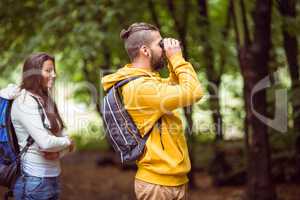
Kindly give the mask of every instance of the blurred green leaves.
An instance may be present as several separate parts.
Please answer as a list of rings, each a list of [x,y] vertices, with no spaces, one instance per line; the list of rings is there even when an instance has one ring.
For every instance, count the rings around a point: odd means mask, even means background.
[[[119,35],[120,31],[132,23],[143,21],[159,25],[163,37],[178,37],[174,22],[167,7],[167,1],[151,0],[142,1],[134,0],[129,1],[115,0],[30,0],[17,1],[9,0],[0,0],[0,83],[1,87],[7,82],[17,82],[16,77],[20,70],[25,57],[33,52],[45,51],[56,56],[59,79],[76,84],[81,83],[88,83],[94,86],[99,93],[101,89],[100,82],[100,75],[103,70],[113,71],[125,64],[129,61]],[[217,70],[224,66],[225,76],[222,77],[221,93],[226,96],[221,98],[222,112],[225,116],[224,121],[228,123],[237,122],[238,129],[242,129],[242,119],[244,115],[242,96],[242,89],[241,78],[238,63],[235,39],[232,22],[228,35],[228,40],[224,41],[222,35],[226,21],[228,0],[209,0],[208,4],[210,27],[208,39],[215,53],[214,65]],[[195,67],[203,84],[207,87],[204,74],[207,67],[204,63],[203,43],[200,39],[200,34],[206,34],[206,30],[198,25],[199,13],[196,0],[191,0],[189,8],[190,16],[188,20],[187,41],[187,48],[189,59]],[[284,52],[282,47],[281,24],[291,33],[299,35],[299,17],[295,19],[287,18],[282,18],[274,8],[272,29],[273,35],[272,42],[274,47],[272,51],[274,70],[286,66]],[[90,93],[85,87],[80,87],[75,92],[73,97],[82,102],[90,102]],[[181,17],[183,9],[183,1],[174,0],[177,16]],[[249,13],[253,8],[253,2],[247,0],[246,8]],[[200,104],[200,110],[208,110],[207,100]],[[222,67],[221,56],[222,50],[226,58],[226,63]],[[206,116],[209,122],[210,116]],[[224,99],[228,96],[230,100]]]

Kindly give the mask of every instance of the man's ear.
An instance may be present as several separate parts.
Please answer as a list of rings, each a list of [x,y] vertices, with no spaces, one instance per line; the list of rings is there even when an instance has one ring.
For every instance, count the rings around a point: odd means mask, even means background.
[[[151,57],[151,53],[148,47],[144,45],[142,45],[140,49],[140,53],[143,55],[147,57]]]

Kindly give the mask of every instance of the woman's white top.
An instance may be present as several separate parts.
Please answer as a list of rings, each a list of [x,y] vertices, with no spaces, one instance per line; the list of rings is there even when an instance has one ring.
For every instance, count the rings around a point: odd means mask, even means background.
[[[28,174],[33,176],[42,177],[54,177],[58,176],[61,172],[60,163],[60,159],[54,160],[48,160],[43,157],[43,151],[52,152],[58,152],[66,150],[71,143],[69,138],[64,134],[60,137],[54,136],[49,130],[45,128],[40,114],[38,104],[34,98],[33,98],[31,93],[25,90],[21,90],[17,95],[9,95],[14,98],[14,99],[11,111],[11,117],[12,121],[17,137],[19,145],[21,151],[25,146],[29,135],[33,138],[35,142],[31,145],[29,149],[22,157],[21,162],[23,171]],[[4,97],[9,96],[4,90],[0,91],[0,96]]]

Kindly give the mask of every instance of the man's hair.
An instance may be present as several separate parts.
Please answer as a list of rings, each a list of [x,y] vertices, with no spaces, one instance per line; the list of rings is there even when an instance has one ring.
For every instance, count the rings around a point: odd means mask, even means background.
[[[122,38],[125,44],[125,48],[131,61],[132,61],[138,56],[139,50],[140,49],[142,45],[149,45],[153,40],[154,39],[151,33],[154,31],[159,31],[159,29],[155,26],[150,24],[144,23],[135,23],[131,25],[126,29],[123,29],[120,34],[121,40]]]

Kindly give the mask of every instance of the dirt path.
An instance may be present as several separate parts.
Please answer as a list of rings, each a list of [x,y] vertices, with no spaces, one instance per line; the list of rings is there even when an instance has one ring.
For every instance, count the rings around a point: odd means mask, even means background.
[[[63,191],[62,200],[134,200],[133,182],[135,171],[126,171],[122,170],[117,167],[108,166],[106,167],[100,167],[96,166],[95,161],[97,158],[98,153],[87,153],[83,154],[70,156],[64,160],[64,166],[62,178],[63,182]],[[243,187],[227,187],[217,188],[212,186],[210,177],[205,174],[197,174],[196,176],[199,189],[190,192],[191,200],[239,200],[243,194]],[[277,187],[279,199],[283,200],[300,200],[300,186],[294,185],[281,185]]]

